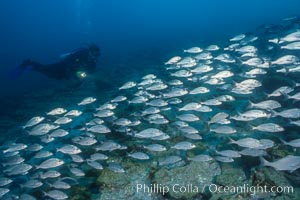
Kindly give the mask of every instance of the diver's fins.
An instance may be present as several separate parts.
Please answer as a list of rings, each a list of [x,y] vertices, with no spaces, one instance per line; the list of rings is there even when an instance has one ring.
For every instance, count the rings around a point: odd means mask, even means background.
[[[16,67],[10,71],[9,77],[14,80],[18,78],[27,68],[28,70],[28,66],[31,66],[31,63],[32,61],[28,59],[26,60],[25,60],[17,67]]]

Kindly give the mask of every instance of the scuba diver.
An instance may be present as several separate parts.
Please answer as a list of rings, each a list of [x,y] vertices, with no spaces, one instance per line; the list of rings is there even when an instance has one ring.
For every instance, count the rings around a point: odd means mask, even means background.
[[[45,75],[49,78],[60,80],[72,80],[80,83],[87,75],[92,73],[96,71],[96,66],[97,60],[100,55],[100,51],[99,47],[94,44],[92,44],[61,56],[62,60],[58,62],[50,64],[43,64],[33,61],[29,59],[23,61],[19,67],[19,71],[23,71],[27,69],[33,70]]]

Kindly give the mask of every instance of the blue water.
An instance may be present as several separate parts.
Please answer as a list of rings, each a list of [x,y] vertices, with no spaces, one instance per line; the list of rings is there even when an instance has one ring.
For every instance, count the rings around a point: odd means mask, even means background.
[[[2,0],[0,8],[0,50],[1,74],[0,91],[2,95],[14,95],[35,90],[37,92],[50,84],[51,80],[45,80],[42,75],[34,73],[28,73],[17,80],[11,81],[7,78],[8,71],[20,64],[23,59],[30,58],[37,60],[43,63],[49,63],[57,61],[60,55],[77,48],[89,42],[94,42],[101,47],[102,55],[99,61],[99,70],[105,71],[123,65],[135,65],[143,60],[143,67],[149,67],[160,64],[172,55],[193,44],[207,44],[224,40],[235,34],[254,30],[258,26],[265,23],[278,23],[281,18],[299,14],[300,1],[294,0],[250,0],[241,1],[237,0],[225,1],[221,0],[199,1],[195,0],[183,1],[178,0],[152,1],[146,1],[132,0],[128,1],[116,0],[73,0],[47,0],[43,1],[29,0],[25,1],[11,0]],[[41,80],[46,83],[40,84]]]
[[[134,98],[133,94],[117,90],[123,83],[129,81],[140,82],[140,77],[153,72],[163,79],[169,76],[165,70],[164,62],[176,55],[183,55],[183,50],[195,46],[205,47],[211,44],[217,44],[223,47],[228,44],[228,39],[242,33],[258,35],[258,27],[267,24],[280,24],[283,18],[299,15],[300,0],[209,0],[205,1],[195,0],[156,0],[152,1],[138,0],[47,0],[40,1],[36,0],[21,1],[17,0],[1,0],[0,5],[0,92],[1,96],[0,101],[0,145],[7,140],[22,142],[39,142],[38,138],[33,141],[20,127],[33,116],[43,116],[47,112],[56,107],[65,107],[69,110],[78,108],[77,104],[85,97],[92,96],[96,97],[98,106],[120,94],[127,95],[130,99]],[[101,48],[101,55],[97,64],[97,72],[90,77],[80,88],[70,88],[66,82],[50,79],[43,75],[29,70],[25,71],[16,79],[12,79],[9,75],[23,60],[29,58],[45,64],[57,62],[62,55],[90,43],[96,43]],[[46,145],[52,151],[66,142],[82,133],[82,124],[93,118],[92,113],[96,107],[94,105],[90,107],[80,107],[85,114],[72,123],[70,138]],[[269,93],[280,86],[285,85],[293,85],[292,80],[298,81],[296,75],[285,78],[264,77],[264,88],[256,90],[260,95],[254,96],[252,100],[262,101],[265,92]],[[130,151],[142,148],[129,136],[124,134],[121,136],[114,133],[113,136],[96,136],[102,140],[110,139],[128,145]],[[142,107],[125,105],[116,111],[118,117],[132,117],[128,113],[140,112]],[[233,115],[247,107],[249,98],[241,99],[238,105],[223,106],[225,110],[231,110]],[[203,138],[209,145],[218,147],[222,142],[227,143],[227,137],[215,139],[215,135],[207,135]],[[258,166],[258,158],[254,164],[245,162],[245,173],[249,173],[253,165]],[[172,122],[176,120],[177,112],[166,111]],[[206,133],[209,127],[201,123],[194,126]],[[209,114],[203,114],[201,120],[207,121],[219,109]],[[288,128],[292,135],[297,136],[298,127]],[[94,181],[99,172],[89,171],[90,178]],[[123,157],[128,151],[111,155],[118,158]],[[212,97],[217,96],[221,93],[212,87]],[[197,83],[187,82],[185,86],[196,87]],[[207,152],[215,147],[207,148],[200,148],[201,152]],[[244,123],[236,122],[238,128],[244,127]],[[274,59],[280,56],[275,53],[269,56]],[[188,156],[183,151],[178,154],[182,157]],[[262,134],[253,134],[253,137],[260,138]],[[290,107],[289,103],[284,102],[283,107]],[[89,154],[93,151],[87,148],[85,153]],[[272,84],[274,80],[279,80],[278,85]],[[19,191],[14,184],[11,188]],[[169,125],[161,125],[167,130]],[[236,75],[243,70],[237,69]],[[193,101],[189,98],[183,99],[187,101]],[[84,183],[82,178],[83,186],[91,183]],[[166,142],[167,147],[172,143]],[[283,120],[280,124],[288,122]],[[34,158],[32,164],[36,164]]]

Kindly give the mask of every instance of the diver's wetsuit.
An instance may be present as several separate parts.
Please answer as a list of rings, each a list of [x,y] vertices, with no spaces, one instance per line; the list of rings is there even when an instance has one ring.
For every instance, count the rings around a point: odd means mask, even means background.
[[[53,78],[58,80],[69,79],[77,79],[79,78],[77,74],[79,72],[83,72],[89,74],[95,72],[97,59],[100,54],[99,48],[94,45],[87,48],[83,48],[71,53],[66,56],[59,62],[51,64],[44,65],[34,61],[30,60],[25,60],[20,66],[21,69],[24,69],[30,66],[32,70],[39,72],[45,75],[50,78]]]

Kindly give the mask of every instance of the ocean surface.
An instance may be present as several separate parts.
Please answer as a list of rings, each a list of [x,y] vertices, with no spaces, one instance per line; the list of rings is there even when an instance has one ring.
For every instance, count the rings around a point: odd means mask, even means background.
[[[180,1],[176,0],[152,1],[132,0],[128,1],[114,0],[29,0],[25,1],[3,0],[0,4],[0,86],[0,161],[0,199],[206,199],[299,199],[300,137],[299,132],[300,122],[299,96],[300,77],[300,2],[296,0],[243,0]],[[27,59],[46,65],[63,61],[69,55],[92,44],[98,45],[101,54],[96,61],[96,71],[80,77],[80,84],[74,84],[69,80],[58,80],[51,78],[47,72],[39,72],[33,68],[20,69],[21,63]],[[235,191],[236,187],[246,187],[248,191]],[[230,192],[221,191],[226,186],[232,188]],[[268,188],[259,192],[259,187]]]

